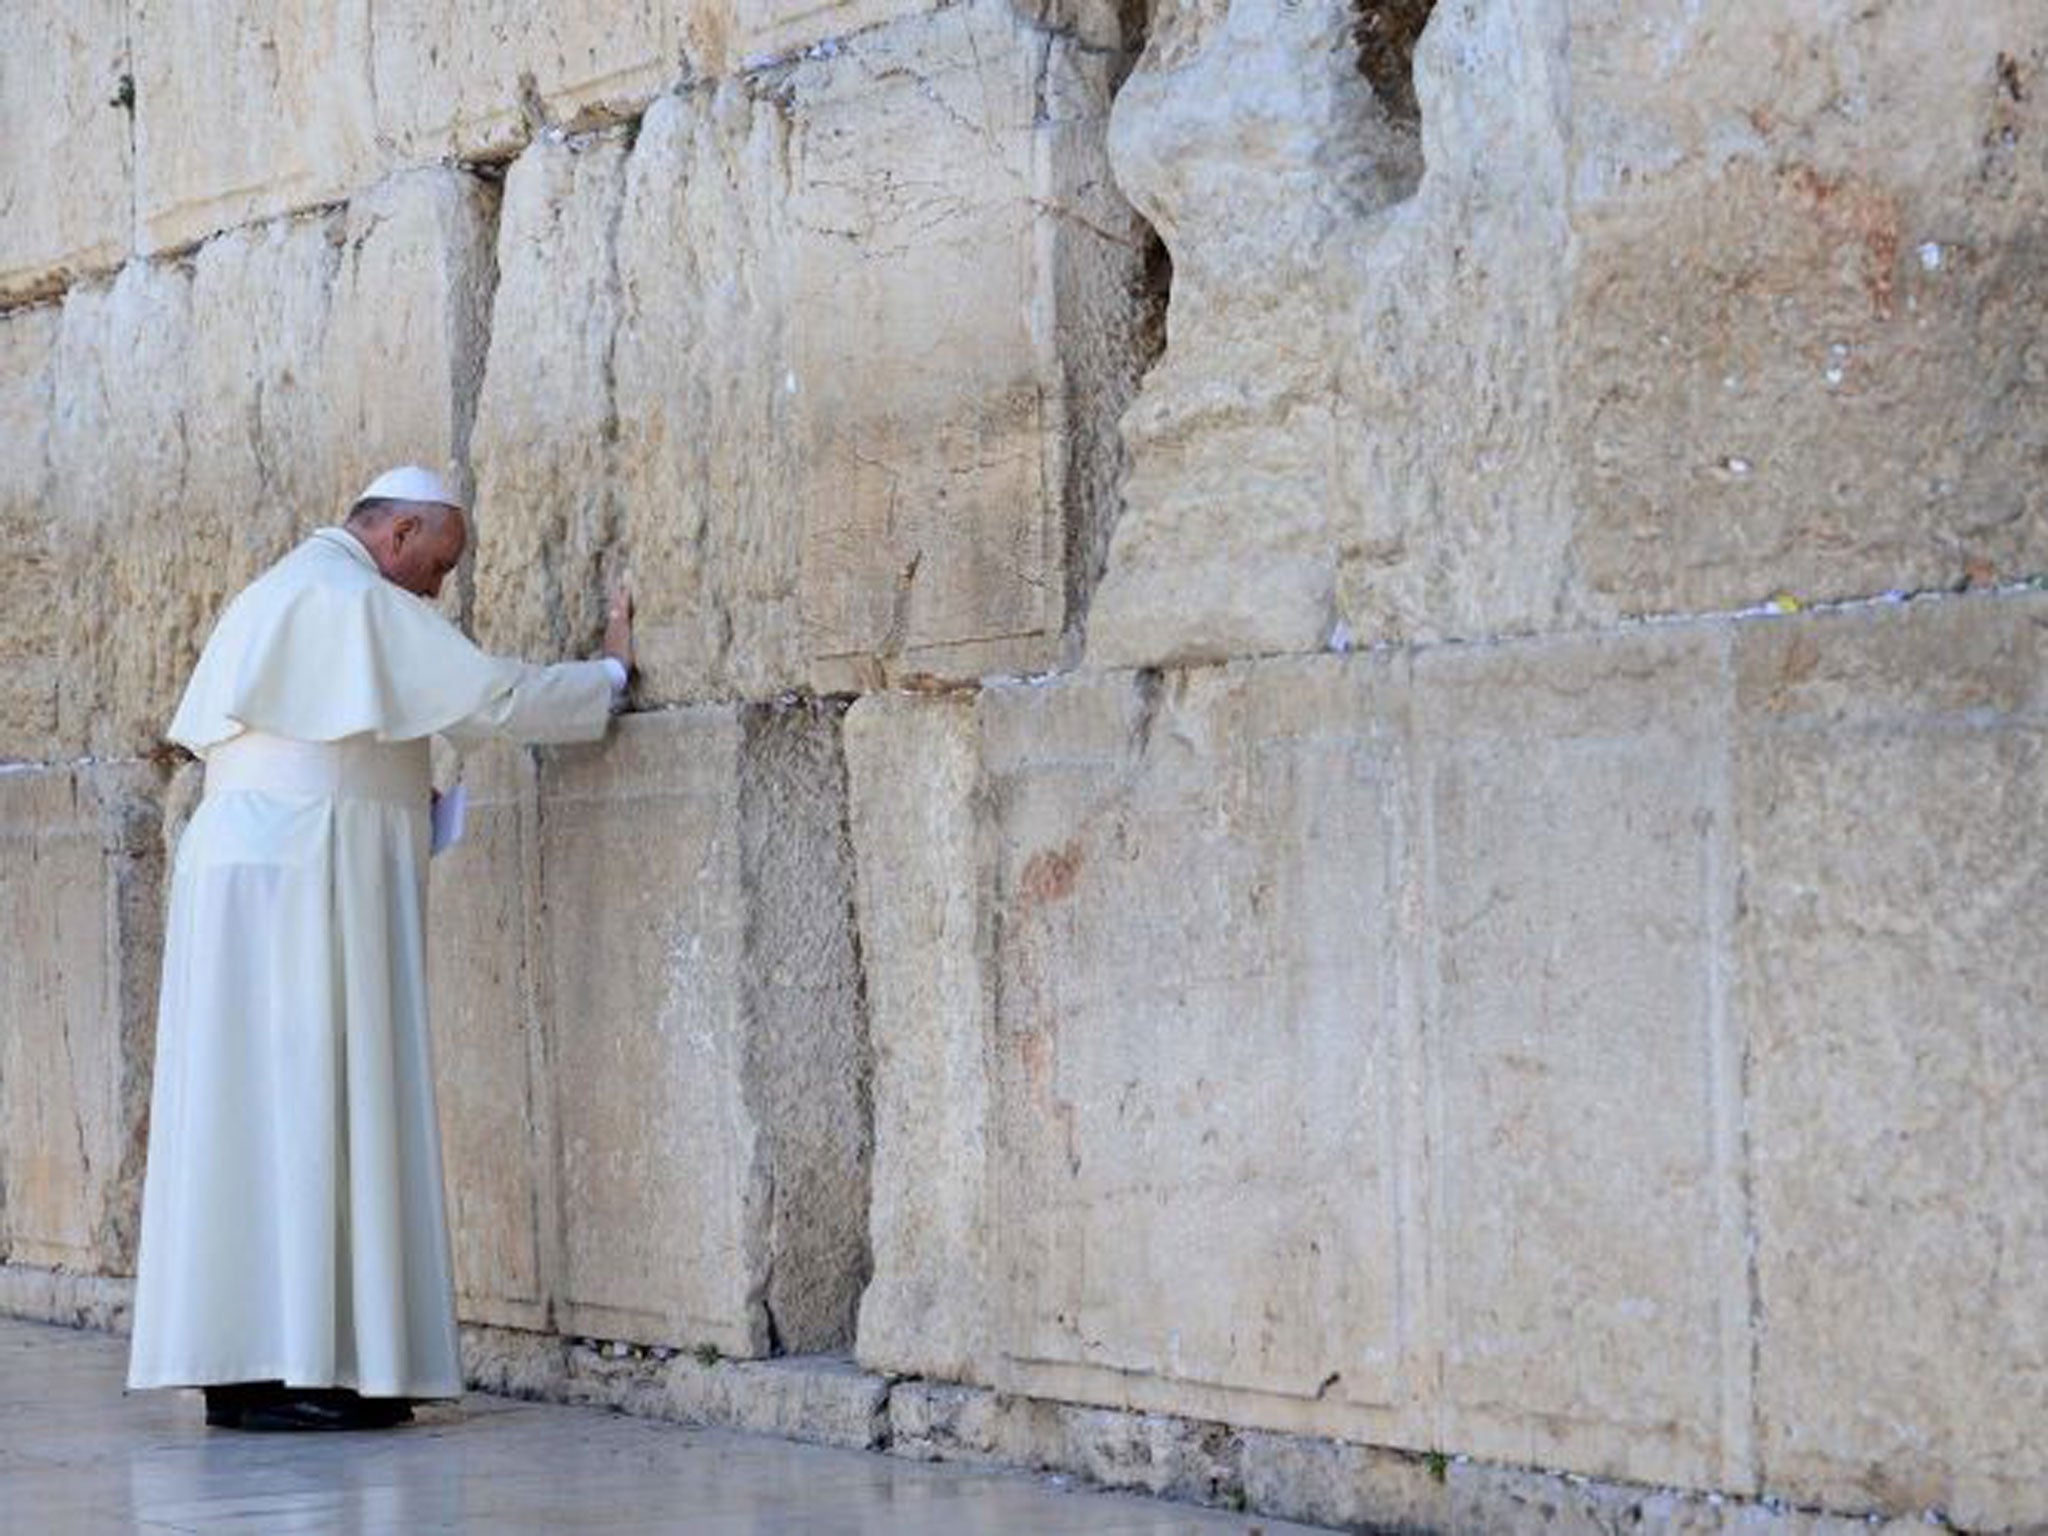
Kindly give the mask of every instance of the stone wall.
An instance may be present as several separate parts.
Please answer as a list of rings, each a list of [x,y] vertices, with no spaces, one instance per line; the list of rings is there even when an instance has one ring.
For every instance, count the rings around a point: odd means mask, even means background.
[[[476,541],[447,606],[488,644],[546,660],[592,649],[608,581],[631,577],[644,621],[636,711],[602,747],[442,755],[476,795],[472,839],[434,869],[435,1031],[461,1311],[502,1359],[852,1356],[871,1376],[816,1376],[871,1443],[1128,1470],[1212,1444],[1232,1470],[1157,1486],[1382,1526],[1458,1524],[1459,1491],[1516,1466],[1731,1497],[1760,1522],[1929,1512],[1972,1530],[2048,1523],[2047,967],[2026,926],[2048,896],[2048,17],[2037,6],[1223,0],[577,6],[22,4],[0,61],[0,585],[11,621],[0,664],[0,1297],[70,1296],[95,1319],[132,1265],[165,867],[199,781],[159,737],[222,602],[390,461],[439,463],[474,493]],[[622,1396],[670,1406],[729,1388],[671,1384]]]

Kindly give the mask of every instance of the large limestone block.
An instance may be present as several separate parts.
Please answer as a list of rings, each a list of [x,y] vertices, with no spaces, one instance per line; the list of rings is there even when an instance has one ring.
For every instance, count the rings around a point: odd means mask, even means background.
[[[548,929],[543,963],[562,1213],[556,1318],[567,1331],[669,1344],[708,1343],[736,1356],[845,1346],[865,1271],[868,1070],[851,931],[851,875],[836,721],[827,713],[705,707],[623,720],[612,743],[550,754],[541,780],[541,896]]]
[[[241,228],[204,243],[188,265],[133,261],[110,286],[76,285],[66,297],[49,375],[48,484],[65,628],[57,732],[69,749],[109,754],[144,750],[159,739],[217,613],[238,590],[312,528],[335,521],[373,470],[407,458],[443,465],[464,455],[481,364],[492,267],[487,243],[492,197],[473,177],[439,170],[406,175],[369,190],[345,213]]]
[[[1415,1175],[1421,1126],[1407,1106],[1416,1072],[1411,965],[1403,956],[1404,862],[1415,833],[1407,790],[1404,690],[1390,667],[1320,662],[992,689],[981,705],[987,792],[998,813],[992,1285],[999,1388],[1403,1443],[1429,1443],[1429,1423],[1413,1407],[1426,1377],[1415,1297],[1423,1274]]]
[[[2028,574],[2048,563],[2038,461],[2048,426],[2038,381],[2048,177],[2040,157],[2048,22],[2029,0],[1972,7],[1963,22],[1926,8],[1786,8],[1763,0],[1475,6],[1238,3],[1157,7],[1146,54],[1118,95],[1111,138],[1119,179],[1173,252],[1172,342],[1124,422],[1132,473],[1088,626],[1091,659],[1128,665],[1313,648],[1335,639],[1502,635],[1656,613],[1742,608],[1781,590],[1830,598]]]
[[[193,632],[204,619],[183,600],[186,581],[207,582],[206,567],[223,562],[222,552],[183,538],[181,487],[188,465],[181,382],[193,363],[190,275],[177,269],[133,261],[110,286],[75,285],[66,296],[53,364],[50,461],[57,578],[65,594],[58,713],[59,736],[70,750],[112,754],[137,750],[160,737],[201,636]],[[185,559],[167,558],[164,550],[175,539]]]
[[[370,60],[371,0],[283,0],[256,8],[223,0],[139,0],[131,13],[137,242],[144,252],[174,249],[251,220],[345,200],[351,190],[372,180],[380,155],[374,139]]]
[[[616,136],[582,142],[542,141],[517,160],[507,176],[499,226],[494,323],[471,447],[476,484],[474,569],[479,638],[489,647],[552,657],[593,652],[602,636],[605,578],[616,570],[617,506],[610,471],[615,424],[611,371],[619,298],[613,249],[626,148]]]
[[[861,951],[874,1059],[874,1176],[869,1218],[874,1276],[861,1301],[857,1354],[869,1369],[957,1382],[988,1380],[990,1119],[993,1046],[992,909],[993,827],[982,785],[974,704],[968,696],[873,695],[856,703],[845,721],[850,827],[857,858]]]
[[[1102,138],[1119,56],[1040,34],[1000,0],[981,0],[864,36],[795,70],[798,176],[791,218],[802,233],[790,364],[805,416],[797,441],[807,469],[801,603],[814,680],[822,687],[865,685],[894,670],[953,674],[1040,668],[1057,658],[1065,626],[1070,534],[1078,553],[1097,543],[1100,478],[1088,456],[1115,453],[1107,423],[1120,414],[1137,372],[1072,354],[1091,341],[1141,347],[1144,269],[1143,227],[1111,187]],[[1088,316],[1078,298],[1107,292],[1117,301]]]
[[[84,273],[116,266],[127,248],[132,214],[130,164],[132,96],[123,104],[122,82],[129,77],[127,0],[67,0],[63,3],[18,3],[7,9],[5,46],[0,48],[0,117],[9,127],[0,149],[0,301],[53,293]]]
[[[465,755],[459,776],[470,797],[465,839],[433,861],[428,936],[437,1088],[459,1314],[467,1321],[535,1329],[547,1326],[542,1213],[551,1209],[545,1115],[547,1095],[533,1091],[536,1065],[544,1070],[534,992],[539,958],[535,946],[538,815],[535,772],[529,754],[513,746],[495,746]]]
[[[639,114],[656,95],[694,71],[718,74],[723,68],[727,5],[721,0],[639,0],[627,5],[565,5],[544,0],[493,0],[484,4],[443,1],[379,10],[369,52],[379,135],[411,161],[436,158],[495,159],[515,154],[544,124],[572,129],[614,123]]]
[[[1786,9],[1762,0],[1722,0],[1712,5],[1615,3],[1573,7],[1574,273],[1570,447],[1585,517],[1574,554],[1601,612],[1692,611],[1747,605],[1780,590],[1824,598],[1953,585],[1972,573],[2028,574],[2048,564],[2048,499],[2038,468],[2048,448],[2048,396],[2042,388],[2048,171],[2037,148],[2048,127],[2048,14],[2030,0],[1997,0],[1952,13],[1912,7]]]
[[[163,857],[154,774],[144,766],[19,770],[0,776],[0,1015],[8,1021],[0,1036],[0,1261],[102,1274],[132,1274],[144,1156],[160,942]]]
[[[640,576],[642,602],[636,638],[643,691],[669,697],[724,691],[762,697],[803,679],[805,654],[797,591],[807,487],[797,434],[802,401],[789,387],[792,259],[788,198],[790,118],[779,105],[736,83],[659,100],[647,111],[628,168],[618,243],[624,311],[614,359],[619,411],[619,475],[629,559]]]
[[[1443,1396],[1440,1443],[1484,1457],[1639,1480],[1738,1490],[1751,1486],[1749,1321],[1740,1139],[1742,1040],[1725,985],[1736,900],[1726,638],[1698,631],[1426,652],[1415,664],[1416,728],[1429,821],[1421,987],[1429,1063],[1427,1106],[1433,1141],[1431,1250]]]
[[[52,475],[50,460],[52,362],[62,317],[53,306],[0,315],[0,538],[9,554],[0,568],[0,609],[9,619],[0,637],[0,758],[46,758],[57,754],[57,700],[61,671],[63,601],[54,569],[57,549],[51,517]]]
[[[1555,441],[1556,349],[1567,239],[1559,98],[1564,67],[1562,0],[1512,6],[1240,2],[1158,7],[1145,55],[1118,95],[1110,140],[1119,181],[1172,251],[1171,340],[1123,423],[1132,461],[1125,502],[1087,625],[1090,659],[1127,665],[1319,648],[1338,626],[1372,637],[1481,633],[1553,622],[1570,524]]]
[[[1121,452],[1112,428],[1146,354],[1143,232],[1110,183],[1100,142],[1117,56],[1039,33],[999,0],[881,27],[755,78],[691,90],[651,106],[617,187],[613,146],[541,141],[523,155],[508,179],[499,310],[531,321],[496,331],[476,441],[482,516],[521,531],[479,574],[485,611],[509,644],[588,645],[606,574],[630,564],[644,599],[643,696],[664,700],[869,687],[897,675],[1041,668],[1056,660],[1110,522]]]
[[[494,245],[499,190],[463,171],[438,167],[398,174],[356,195],[347,210],[323,346],[320,382],[326,431],[323,487],[307,510],[344,506],[376,473],[402,462],[448,469],[466,493],[470,440],[489,342],[496,274]]]
[[[2048,1237],[2040,1194],[2048,1177],[2048,1044],[2041,1027],[2048,972],[2037,930],[2048,891],[2048,599],[1968,599],[1755,626],[1744,631],[1738,653],[1743,887],[1739,995],[1752,1024],[1751,1108],[1760,1316],[1758,1418],[1766,1489],[1835,1508],[1940,1509],[1966,1529],[2032,1529],[2048,1522],[2048,1389],[2039,1365],[2048,1299]]]
[[[324,490],[325,411],[317,381],[336,251],[322,221],[237,230],[202,247],[187,275],[145,262],[131,263],[109,292],[71,292],[57,362],[53,453],[71,636],[62,681],[60,724],[67,739],[101,754],[141,750],[159,740],[214,619],[226,601],[309,527],[333,518]]]

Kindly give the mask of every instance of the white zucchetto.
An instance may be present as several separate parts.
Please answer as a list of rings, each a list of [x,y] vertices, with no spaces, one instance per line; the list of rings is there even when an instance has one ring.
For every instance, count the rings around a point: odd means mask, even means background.
[[[358,496],[357,502],[374,499],[436,504],[466,510],[462,501],[443,477],[423,467],[407,465],[391,469],[377,476]]]

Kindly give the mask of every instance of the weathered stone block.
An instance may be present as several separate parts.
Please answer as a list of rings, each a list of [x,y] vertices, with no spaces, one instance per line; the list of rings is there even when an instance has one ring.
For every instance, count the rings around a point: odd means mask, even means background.
[[[307,494],[307,523],[333,518],[375,474],[402,462],[450,470],[460,492],[468,491],[469,446],[489,342],[496,275],[494,246],[499,190],[466,172],[440,167],[398,174],[356,195],[346,211],[318,373],[324,438],[319,486]]]
[[[523,530],[480,577],[505,635],[543,644],[589,644],[605,575],[630,561],[645,599],[642,695],[664,699],[871,686],[898,674],[1044,667],[1056,658],[1111,516],[1120,451],[1111,427],[1142,366],[1145,262],[1141,228],[1113,190],[1098,140],[1114,77],[1114,56],[1037,33],[1000,0],[881,28],[758,77],[655,102],[626,162],[621,204],[611,148],[539,143],[516,164],[508,186],[499,303],[535,319],[495,338],[477,439],[482,512]]]
[[[1404,694],[1389,668],[1332,662],[998,688],[983,695],[984,765],[998,818],[993,1298],[1001,1387],[1127,1406],[1224,1404],[1236,1421],[1333,1428],[1375,1440],[1428,1432],[1408,1411],[1420,1380],[1416,1311],[1402,1301],[1421,1281],[1411,1181],[1400,1170],[1420,1145],[1401,1106],[1416,1052],[1400,929],[1405,851],[1415,835],[1407,798]]]
[[[145,1147],[161,920],[162,852],[153,772],[143,766],[24,770],[0,774],[0,1012],[10,1023],[0,1035],[0,1260],[104,1275],[132,1273]]]
[[[656,95],[693,71],[718,73],[723,65],[726,5],[696,0],[640,0],[632,5],[598,7],[552,4],[545,0],[493,0],[489,3],[414,4],[378,14],[368,54],[380,135],[409,160],[508,158],[545,125],[574,129],[613,123],[638,114]]]
[[[55,574],[58,544],[53,537],[50,449],[53,379],[49,368],[59,335],[60,314],[53,306],[0,316],[0,537],[9,553],[0,570],[0,608],[9,618],[0,638],[0,758],[34,759],[55,756],[63,629],[63,601]]]
[[[552,1211],[551,1146],[544,1116],[548,1094],[534,1092],[534,1064],[540,1049],[534,991],[538,811],[531,758],[517,747],[495,746],[466,754],[460,775],[470,797],[465,841],[433,860],[428,933],[436,1075],[458,1308],[464,1320],[527,1328],[546,1326],[546,1276],[542,1266],[544,1210]]]
[[[1740,996],[1752,1033],[1750,1126],[1758,1235],[1760,1456],[1769,1489],[1834,1507],[1941,1508],[1965,1528],[2029,1528],[2048,1521],[2048,1388],[2038,1367],[2048,1306],[2048,1229],[2039,1216],[2048,1163],[2048,1047],[2040,1027],[2048,967],[2035,932],[2048,886],[2048,599],[1965,600],[1753,626],[1744,631],[1738,654],[1744,904],[1740,927]]]
[[[2048,171],[2025,149],[2043,133],[2042,19],[2028,0],[1975,7],[1952,34],[1931,11],[1797,9],[1733,0],[1704,5],[1374,6],[1391,74],[1356,69],[1358,7],[1329,3],[1166,7],[1117,105],[1111,137],[1121,183],[1173,249],[1173,342],[1125,420],[1132,474],[1088,630],[1092,659],[1125,665],[1317,648],[1334,637],[1494,636],[1652,612],[1727,610],[1785,591],[1828,598],[2029,574],[2048,564],[2048,517],[2036,465],[2048,439],[2038,339]]]
[[[235,230],[203,245],[187,268],[132,262],[109,288],[81,285],[67,295],[51,364],[48,480],[65,629],[56,732],[68,749],[110,754],[145,750],[160,737],[218,611],[243,585],[312,528],[335,520],[375,468],[406,458],[442,465],[465,452],[489,292],[489,197],[471,177],[434,170],[401,177],[367,192],[348,213]]]
[[[865,1045],[852,958],[851,881],[835,720],[824,714],[703,708],[625,720],[610,745],[551,753],[542,775],[541,895],[548,918],[544,982],[560,1160],[561,1252],[557,1317],[568,1332],[672,1344],[709,1343],[735,1356],[845,1345],[865,1272],[864,1233],[868,1160]]]
[[[613,357],[618,401],[618,481],[628,558],[639,577],[641,607],[636,637],[644,694],[685,698],[723,692],[763,697],[802,681],[806,651],[798,599],[801,540],[809,494],[797,432],[803,417],[790,366],[792,235],[789,225],[790,119],[784,108],[741,82],[657,100],[643,121],[627,171],[618,237],[623,316]]]
[[[878,695],[858,701],[846,719],[850,830],[858,860],[859,922],[874,1063],[875,1168],[868,1218],[875,1274],[861,1301],[857,1353],[870,1369],[956,1381],[988,1380],[990,1079],[993,1047],[992,895],[993,829],[981,780],[973,699]]]
[[[594,653],[602,635],[605,579],[617,533],[617,504],[610,477],[613,402],[610,369],[619,298],[612,246],[622,184],[624,143],[605,137],[589,143],[542,142],[516,161],[507,177],[498,234],[496,314],[520,316],[519,323],[493,326],[472,444],[478,549],[474,567],[479,639],[493,648],[551,658]]]
[[[188,468],[181,381],[193,364],[190,276],[175,269],[134,261],[108,287],[77,285],[66,295],[53,363],[50,462],[56,577],[65,593],[58,703],[58,735],[69,749],[115,755],[154,742],[168,722],[185,669],[197,653],[204,616],[186,596],[188,586],[206,590],[207,568],[227,565],[237,551],[187,537],[178,490]]]
[[[1079,180],[1110,181],[1099,135],[1113,89],[1116,58],[1038,35],[1002,0],[978,0],[913,24],[880,29],[793,71],[799,175],[790,219],[801,234],[790,365],[804,414],[796,441],[807,470],[801,588],[805,637],[818,687],[866,686],[893,672],[975,673],[1041,668],[1057,658],[1065,622],[1069,525],[1086,514],[1069,487],[1092,488],[1090,466],[1066,458],[1076,444],[1106,445],[1067,420],[1092,414],[1114,421],[1129,391],[1091,390],[1068,376],[1062,350],[1086,325],[1063,308],[1071,266],[1101,266],[1128,309],[1141,308],[1142,227],[1119,198],[1066,198]]]
[[[2048,37],[2038,5],[2016,0],[1974,6],[1951,27],[1928,11],[1809,11],[1796,16],[1752,0],[1724,0],[1708,13],[1674,3],[1573,7],[1575,244],[1569,447],[1585,512],[1575,552],[1595,603],[1609,613],[1741,607],[1781,590],[1822,598],[1954,585],[1975,571],[2027,574],[2048,565],[2048,498],[2037,469],[2048,446],[2040,316],[2048,291],[2039,253],[2048,245],[2048,166],[2026,149],[2048,131],[2048,97],[2036,87]],[[1756,39],[1775,33],[1783,42],[1760,54]],[[1839,107],[1850,79],[1859,110]]]
[[[1131,473],[1088,625],[1088,657],[1104,664],[1140,664],[1314,649],[1328,632],[1333,608],[1329,475],[1336,451],[1329,335],[1355,301],[1328,278],[1331,247],[1356,248],[1363,210],[1327,193],[1371,157],[1370,91],[1355,67],[1353,8],[1314,1],[1294,6],[1162,7],[1156,34],[1119,94],[1110,133],[1118,180],[1173,251],[1171,342],[1122,424],[1131,452]]]
[[[1740,1490],[1751,1486],[1747,1289],[1740,1136],[1741,1041],[1725,982],[1736,897],[1726,639],[1711,630],[1428,652],[1415,662],[1416,734],[1429,820],[1421,979],[1433,1148],[1431,1241],[1442,1365],[1441,1443],[1487,1458],[1645,1480]]]
[[[796,53],[825,38],[843,38],[865,29],[932,8],[929,0],[824,0],[739,0],[731,6],[735,26],[733,62],[748,69]]]
[[[144,252],[170,250],[252,220],[342,200],[373,178],[378,159],[370,82],[370,0],[285,0],[259,8],[215,0],[148,1],[132,8],[137,243]]]
[[[122,99],[123,81],[130,78],[126,0],[84,0],[80,3],[22,3],[8,7],[6,47],[0,50],[0,120],[8,124],[0,167],[0,301],[58,292],[78,275],[117,266],[128,245],[132,212],[130,173],[131,86],[126,106]]]

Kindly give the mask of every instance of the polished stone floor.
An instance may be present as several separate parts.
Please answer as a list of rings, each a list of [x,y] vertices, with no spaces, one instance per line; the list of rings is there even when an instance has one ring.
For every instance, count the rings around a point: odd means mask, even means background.
[[[1048,1478],[945,1466],[633,1419],[600,1410],[529,1404],[474,1394],[401,1430],[380,1433],[270,1436],[206,1430],[196,1393],[122,1394],[125,1339],[0,1319],[0,1534],[66,1536],[70,1533],[397,1533],[686,1532],[709,1536],[856,1533],[952,1536],[1000,1532],[1126,1536],[1305,1531],[1309,1528],[1145,1499],[1065,1488]]]

